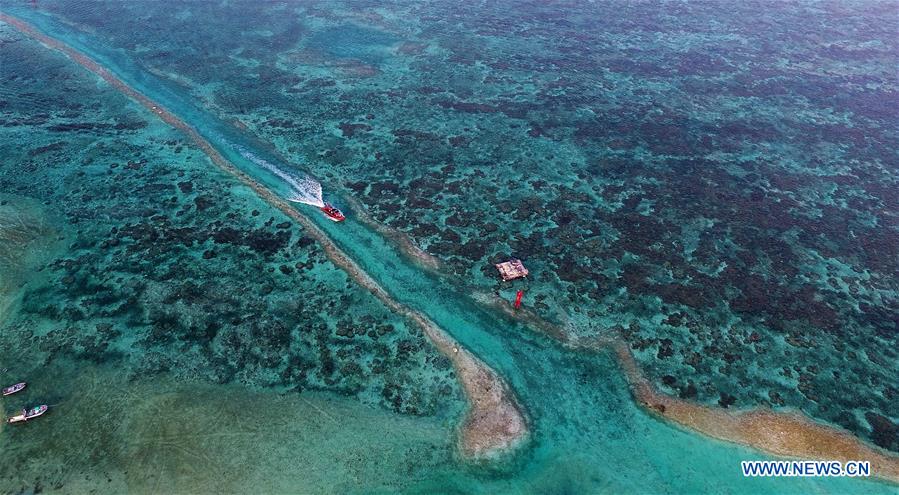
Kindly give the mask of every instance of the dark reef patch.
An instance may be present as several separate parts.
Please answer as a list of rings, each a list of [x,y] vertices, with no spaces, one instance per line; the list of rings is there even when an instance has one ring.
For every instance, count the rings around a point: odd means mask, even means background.
[[[45,275],[25,286],[20,311],[3,325],[0,353],[10,358],[3,365],[23,370],[66,359],[117,366],[129,378],[166,373],[179,380],[230,383],[297,393],[307,390],[332,391],[406,414],[423,415],[445,414],[461,398],[451,365],[418,331],[396,316],[329,262],[318,245],[292,220],[221,175],[196,148],[185,144],[181,135],[155,119],[148,124],[141,109],[111,89],[100,87],[87,75],[36,44],[16,43],[4,48],[4,63],[11,71],[41,76],[28,83],[7,79],[0,81],[0,92],[13,98],[0,108],[2,121],[35,122],[0,128],[4,158],[0,167],[0,190],[39,199],[54,209],[69,227],[68,248],[40,269]],[[35,101],[77,101],[91,112],[94,122],[71,121],[78,116],[59,116],[55,104],[45,119],[33,120]],[[67,141],[59,141],[59,132],[69,132]],[[123,133],[137,133],[124,140]]]

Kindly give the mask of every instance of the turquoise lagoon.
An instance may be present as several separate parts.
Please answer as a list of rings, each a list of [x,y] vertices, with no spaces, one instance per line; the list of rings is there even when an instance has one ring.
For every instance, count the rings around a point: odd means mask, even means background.
[[[468,294],[472,287],[508,293],[512,288],[492,285],[480,267],[442,249],[476,237],[470,223],[442,218],[438,242],[423,227],[452,195],[397,199],[410,187],[426,192],[443,180],[449,190],[474,171],[448,172],[441,158],[425,154],[446,152],[408,121],[409,132],[391,132],[380,165],[354,144],[335,144],[357,132],[377,134],[374,124],[333,125],[315,132],[264,132],[256,124],[277,113],[279,99],[256,101],[255,86],[236,96],[240,70],[251,71],[267,54],[249,42],[233,58],[215,59],[227,71],[222,81],[190,71],[190,54],[238,42],[207,39],[218,19],[209,22],[179,51],[164,55],[122,40],[127,7],[51,5],[54,15],[21,7],[8,10],[85,54],[192,126],[233,163],[278,194],[291,193],[282,181],[248,158],[248,154],[293,172],[322,178],[326,196],[340,202],[356,193],[376,217],[406,231],[474,282],[426,274],[388,241],[353,218],[336,226],[309,207],[297,205],[396,300],[428,316],[507,380],[527,415],[533,434],[522,449],[500,460],[476,463],[460,460],[454,438],[465,406],[451,367],[412,325],[397,317],[331,263],[301,227],[219,170],[182,134],[58,53],[48,50],[3,24],[2,235],[10,239],[3,251],[2,367],[33,383],[26,395],[4,400],[5,411],[37,399],[54,404],[50,416],[23,429],[3,428],[1,485],[5,491],[262,491],[266,492],[694,493],[895,493],[895,486],[866,480],[743,479],[738,461],[770,456],[739,446],[708,439],[665,423],[636,406],[613,356],[603,352],[572,352],[557,341],[477,305]],[[307,93],[295,97],[312,112],[326,96],[314,87],[344,91],[349,105],[365,119],[357,86],[389,83],[381,73],[399,50],[426,56],[429,44],[402,42],[383,8],[336,9],[330,15],[310,9],[305,22],[267,25],[246,37],[265,37],[265,49],[292,53],[299,69],[345,74],[342,80],[302,75]],[[593,308],[594,315],[570,315],[565,321],[572,332],[600,332],[624,324],[631,335],[674,328],[673,320],[717,313],[648,297],[638,307],[612,300]],[[555,311],[590,312],[580,289],[538,273],[540,247],[528,247],[537,274],[530,301],[551,320],[564,318]],[[748,371],[694,366],[703,399],[726,384],[760,386],[748,397],[765,397],[776,404],[818,411],[784,392],[786,404],[775,401],[767,389],[777,383],[790,390],[797,382],[789,377],[765,380],[763,389]],[[661,348],[673,346],[638,336],[631,343],[647,372],[662,383],[683,370],[667,366]],[[506,202],[526,193],[506,183],[469,181],[463,196],[475,212],[482,193]],[[896,363],[887,359],[846,371],[873,388],[895,386],[888,379]],[[193,5],[136,19],[152,34],[163,22],[197,23]],[[784,343],[806,337],[797,330],[765,343],[786,346],[785,356],[804,368],[813,348]],[[522,236],[543,229],[519,208],[510,210],[500,230],[522,227]],[[402,224],[386,208],[392,198],[421,215],[421,224]],[[874,300],[893,305],[876,266],[867,271]],[[498,117],[484,107],[454,105],[482,128]],[[522,174],[544,178],[550,190],[570,175],[564,170],[526,169]],[[888,390],[870,399],[878,417],[892,416]],[[871,344],[858,337],[823,336],[850,351]],[[685,227],[683,251],[696,254],[702,236]],[[610,275],[634,258],[595,262]],[[389,153],[412,153],[423,165],[418,170]],[[535,143],[533,153],[563,153],[547,143]],[[856,273],[851,265],[829,261],[831,268]],[[653,199],[643,199],[634,206],[652,212]],[[587,195],[572,182],[564,194]],[[231,124],[233,118],[251,122],[246,130]],[[548,238],[545,250],[564,257]],[[859,428],[865,411],[850,414]],[[552,293],[571,294],[564,306]],[[702,338],[728,342],[729,335]]]

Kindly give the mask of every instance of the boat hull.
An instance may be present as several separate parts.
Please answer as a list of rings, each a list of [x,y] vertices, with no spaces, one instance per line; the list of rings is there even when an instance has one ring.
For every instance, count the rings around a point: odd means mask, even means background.
[[[346,219],[341,211],[331,205],[326,203],[320,210],[331,220],[336,222],[340,222]]]
[[[22,390],[26,387],[26,383],[22,382],[2,389],[2,396],[6,396],[14,394]]]
[[[48,409],[48,405],[42,405],[33,408],[29,410],[23,410],[21,414],[8,418],[7,422],[11,424],[27,422],[29,420],[43,415]]]

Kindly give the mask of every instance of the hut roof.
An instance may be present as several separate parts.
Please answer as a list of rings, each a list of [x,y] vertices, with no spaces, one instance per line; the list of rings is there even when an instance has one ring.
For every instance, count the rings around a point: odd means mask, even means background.
[[[511,280],[527,276],[529,272],[523,265],[519,259],[512,259],[505,262],[499,263],[495,265],[502,277],[504,281]]]

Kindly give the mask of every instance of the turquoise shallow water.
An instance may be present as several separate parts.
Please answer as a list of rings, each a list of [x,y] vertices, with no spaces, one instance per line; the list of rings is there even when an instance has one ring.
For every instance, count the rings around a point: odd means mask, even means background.
[[[514,457],[492,465],[472,466],[458,460],[452,446],[460,402],[447,368],[426,344],[326,262],[311,245],[278,242],[282,216],[214,169],[184,138],[94,80],[63,59],[6,30],[11,42],[25,45],[16,59],[26,73],[52,65],[69,76],[52,78],[57,101],[49,101],[25,81],[9,78],[3,94],[32,99],[9,110],[8,143],[28,143],[28,147],[8,145],[3,178],[18,205],[46,202],[45,209],[68,211],[67,218],[55,220],[57,233],[30,236],[47,243],[46,272],[56,265],[57,279],[32,278],[21,292],[27,295],[4,324],[5,356],[14,348],[13,368],[27,369],[32,381],[70,374],[32,392],[61,401],[57,410],[73,421],[52,423],[60,439],[84,448],[39,453],[41,430],[3,431],[6,459],[42,455],[62,462],[42,481],[38,463],[17,462],[20,472],[3,473],[10,490],[31,486],[110,486],[144,490],[238,489],[261,482],[268,490],[470,492],[594,492],[631,490],[645,493],[722,492],[726,493],[891,492],[892,485],[846,480],[743,480],[738,460],[766,458],[757,452],[700,437],[662,423],[635,406],[612,356],[565,351],[551,340],[473,305],[465,291],[421,272],[380,237],[352,219],[337,226],[314,214],[310,217],[399,301],[423,312],[510,381],[535,430],[529,445]],[[337,335],[341,317],[366,330],[377,323],[358,319],[368,312],[406,332],[410,342],[377,339],[398,361],[385,363],[398,377],[399,389],[385,387],[372,365],[329,382],[322,355],[305,356],[291,377],[272,377],[284,370],[265,361],[297,352],[293,345],[268,356],[240,344],[278,339],[249,322],[282,311],[299,291],[303,298],[340,299],[337,308],[318,300],[308,313],[282,315],[275,322],[296,341],[295,331],[318,317]],[[283,183],[248,161],[239,148],[277,164],[262,142],[218,120],[188,92],[145,71],[126,54],[36,14],[18,11],[54,36],[83,51],[190,124],[237,165],[277,191],[287,194]],[[157,352],[188,356],[159,368],[159,360],[141,360],[153,351],[135,345],[136,337],[100,325],[113,321],[131,329],[137,316],[102,309],[132,297],[145,304],[174,305],[174,315],[189,315],[187,321],[160,317]],[[154,299],[154,290],[128,292],[126,280],[91,280],[106,275],[77,267],[122,265],[104,253],[113,237],[145,261],[118,270],[146,280],[157,277],[174,286],[189,275],[200,287],[184,286]],[[380,350],[366,343],[349,345],[337,338],[325,341],[341,363],[365,362]],[[234,352],[203,346],[204,322],[219,319],[224,333],[238,327]],[[37,154],[30,153],[59,141],[48,127],[70,124],[85,115],[108,126],[83,126],[74,133],[92,133]],[[53,108],[68,100],[91,101],[87,106],[68,109],[73,115],[35,116],[34,106]],[[90,416],[105,405],[112,433],[95,441],[83,441],[98,430]],[[117,195],[109,168],[113,159],[132,174]],[[195,270],[209,249],[235,267]],[[22,324],[28,314],[44,313],[51,302],[63,307],[50,314],[54,323]],[[75,164],[85,173],[66,195],[57,187]],[[91,160],[70,160],[78,148],[96,140],[99,134],[112,143],[88,149]],[[345,49],[331,55],[377,58],[378,50]],[[305,277],[280,272],[298,262],[313,263]],[[78,210],[77,201],[107,203],[104,213]],[[133,430],[160,441],[135,444],[124,441]],[[221,475],[246,464],[254,466],[244,479]],[[210,374],[208,361],[223,357],[234,361],[213,367],[233,374]],[[126,235],[100,236],[101,230],[129,225]],[[165,345],[172,333],[200,343]],[[178,259],[179,272],[154,266],[169,259]],[[413,409],[392,403],[397,395],[413,399]],[[234,304],[241,322],[220,318]],[[361,315],[342,315],[343,307],[362,305]],[[199,452],[187,440],[194,431],[203,440]],[[366,43],[389,43],[389,39],[361,34]],[[43,368],[30,362],[34,355],[49,360]],[[177,420],[168,426],[159,419],[169,412]],[[83,214],[91,229],[72,223]],[[123,128],[115,129],[120,115],[130,116]],[[98,391],[97,383],[123,384]],[[69,248],[52,245],[62,235]],[[170,251],[156,253],[158,244]]]
[[[499,284],[491,264],[513,255],[524,259],[533,274],[523,302],[543,317],[562,324],[569,336],[591,337],[611,329],[622,335],[655,385],[670,394],[722,408],[763,406],[795,408],[891,450],[899,449],[896,322],[899,267],[893,254],[899,244],[895,107],[897,56],[891,2],[779,3],[640,5],[578,2],[547,7],[540,3],[484,4],[461,10],[439,3],[362,4],[334,2],[318,6],[275,3],[262,11],[247,3],[166,6],[91,2],[42,3],[45,13],[70,26],[69,37],[84,35],[83,48],[100,50],[131,74],[131,82],[173,106],[239,164],[245,162],[232,148],[277,151],[268,161],[318,175],[332,199],[353,197],[375,220],[403,232],[473,288],[511,298],[522,284]],[[272,188],[284,189],[280,179],[261,175]]]

